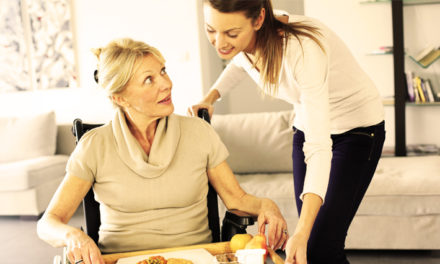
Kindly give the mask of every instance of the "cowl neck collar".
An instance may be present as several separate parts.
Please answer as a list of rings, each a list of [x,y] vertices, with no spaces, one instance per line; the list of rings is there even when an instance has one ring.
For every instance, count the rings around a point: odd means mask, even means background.
[[[122,161],[133,171],[142,177],[147,178],[155,178],[160,176],[167,170],[175,155],[180,138],[180,124],[177,116],[173,114],[169,116],[159,119],[152,145],[150,151],[150,155],[147,155],[133,135],[131,133],[128,127],[125,115],[121,109],[118,109],[112,122],[112,128],[115,139],[116,149]]]

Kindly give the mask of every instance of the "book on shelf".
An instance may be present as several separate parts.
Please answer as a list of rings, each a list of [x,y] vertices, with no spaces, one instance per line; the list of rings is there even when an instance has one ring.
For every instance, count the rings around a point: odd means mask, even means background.
[[[408,144],[406,148],[407,152],[407,156],[415,156],[434,155],[439,155],[440,153],[440,148],[435,144]],[[387,157],[396,155],[395,154],[395,150],[394,146],[384,146],[382,150],[382,157]]]
[[[407,91],[408,98],[407,96],[407,98],[409,102],[415,102],[415,94],[413,82],[414,74],[413,72],[407,72],[406,75],[406,81],[407,87],[406,85]]]
[[[420,85],[423,92],[425,98],[425,102],[431,102],[429,96],[428,92],[425,85],[425,81],[424,79],[419,77],[420,79]]]
[[[415,101],[413,102],[418,103],[422,102],[421,101],[421,99],[418,91],[416,86],[414,86],[415,97]]]
[[[432,85],[430,80],[428,79],[422,79],[422,82],[427,91],[429,101],[427,102],[440,102],[440,92],[434,89]]]
[[[434,86],[432,86],[430,79],[426,79],[426,84],[427,86],[432,92],[434,99],[435,102],[440,102],[440,90],[437,86],[437,90]]]
[[[415,56],[412,58],[415,60],[421,65],[424,67],[427,67],[440,57],[440,47],[432,45],[429,45],[428,47],[424,49],[419,53]]]
[[[422,79],[422,84],[424,88],[425,89],[428,96],[429,102],[435,102],[435,98],[434,97],[433,92],[428,82],[427,83],[427,79]]]
[[[373,55],[388,54],[392,54],[393,52],[393,46],[381,46],[376,49],[371,51],[370,54]]]
[[[416,76],[414,78],[414,84],[417,89],[418,95],[419,93],[420,102],[425,103],[426,101],[426,100],[423,90],[421,86],[421,81],[420,77]]]
[[[411,145],[407,145],[407,149],[408,155],[435,155],[439,154],[440,151],[438,146],[435,144],[409,144]]]
[[[423,103],[427,103],[440,102],[440,90],[432,85],[430,79],[420,77],[416,75],[412,72],[405,72],[406,82],[405,81],[406,88],[406,96],[408,102]]]
[[[437,48],[433,45],[430,45],[424,49],[415,56],[414,57],[415,60],[419,61],[429,54],[431,52]]]

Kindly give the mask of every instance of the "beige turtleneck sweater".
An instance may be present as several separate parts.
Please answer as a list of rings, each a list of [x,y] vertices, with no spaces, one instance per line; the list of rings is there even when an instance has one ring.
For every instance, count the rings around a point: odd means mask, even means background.
[[[208,227],[206,195],[208,191],[207,169],[215,167],[227,158],[228,152],[226,148],[210,125],[199,118],[178,116],[173,114],[159,120],[149,156],[148,157],[129,130],[124,114],[119,109],[111,123],[90,131],[83,136],[71,156],[67,165],[67,173],[92,182],[96,200],[100,203],[101,223],[99,234],[99,247],[105,253],[130,251],[179,246],[211,242],[211,233]]]

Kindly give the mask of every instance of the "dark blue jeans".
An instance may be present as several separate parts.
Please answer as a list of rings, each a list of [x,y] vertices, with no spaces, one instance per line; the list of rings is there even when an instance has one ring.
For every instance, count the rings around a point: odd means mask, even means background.
[[[385,136],[384,121],[377,125],[368,127],[357,128],[341,134],[331,135],[333,143],[332,152],[333,152],[329,182],[324,204],[320,209],[312,230],[307,249],[308,264],[336,264],[349,263],[344,252],[345,242],[348,229],[375,172],[381,154]],[[295,196],[299,215],[303,204],[299,197],[303,190],[306,168],[304,160],[303,144],[305,140],[303,132],[294,128],[296,132],[293,137],[293,150],[292,154]]]

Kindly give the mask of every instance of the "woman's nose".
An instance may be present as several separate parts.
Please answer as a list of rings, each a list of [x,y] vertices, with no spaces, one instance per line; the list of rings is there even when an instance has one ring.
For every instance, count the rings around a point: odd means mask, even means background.
[[[164,75],[163,77],[162,75],[161,82],[161,90],[165,90],[173,88],[172,87],[172,82],[168,75]]]
[[[215,40],[213,44],[216,48],[222,48],[226,46],[227,44],[223,35],[221,34],[216,34]]]

